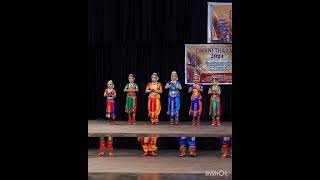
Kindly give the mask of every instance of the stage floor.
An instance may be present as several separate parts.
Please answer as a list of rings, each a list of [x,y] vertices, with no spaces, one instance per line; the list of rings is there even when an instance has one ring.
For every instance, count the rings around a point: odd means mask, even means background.
[[[106,173],[90,173],[88,176],[88,180],[232,180],[232,175],[228,176],[207,176],[204,174],[189,174],[169,173],[165,173],[167,174],[161,173],[162,174],[156,173]]]
[[[183,122],[179,125],[170,125],[168,121],[162,122],[158,125],[151,125],[150,121],[137,121],[137,125],[128,125],[126,121],[116,121],[116,125],[108,125],[107,122],[92,120],[88,120],[88,137],[94,137],[107,136],[111,135],[114,137],[129,137],[148,136],[152,135],[160,137],[179,137],[183,136],[206,137],[211,137],[232,136],[232,122],[221,122],[222,126],[211,126],[209,122],[201,122],[201,126],[192,126],[190,122]]]
[[[113,179],[113,177],[121,177],[124,179],[136,179],[137,176],[142,177],[146,177],[151,176],[156,178],[154,179],[177,179],[175,178],[188,179],[231,179],[232,177],[232,158],[220,159],[220,151],[197,151],[198,157],[178,157],[179,150],[160,150],[157,157],[142,157],[143,152],[142,150],[120,149],[114,149],[114,157],[96,157],[97,153],[97,149],[90,149],[88,152],[88,173],[89,179]]]

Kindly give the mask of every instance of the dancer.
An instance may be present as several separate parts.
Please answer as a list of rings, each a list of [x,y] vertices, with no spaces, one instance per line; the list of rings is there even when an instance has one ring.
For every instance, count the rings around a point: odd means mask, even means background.
[[[192,124],[193,126],[198,125],[200,125],[200,118],[202,110],[202,99],[201,92],[203,92],[203,87],[200,83],[199,85],[200,77],[197,73],[193,78],[194,84],[189,88],[188,92],[191,93],[192,91],[191,100],[191,104],[189,112],[189,114],[192,118]]]
[[[187,144],[189,147],[189,154],[191,157],[195,157],[196,155],[196,141],[195,137],[180,137],[179,140],[180,145],[180,149],[181,153],[180,153],[179,157],[184,157],[186,156]]]
[[[169,89],[168,100],[168,109],[167,114],[169,115],[170,119],[170,124],[172,125],[176,124],[177,126],[179,123],[179,119],[180,101],[180,90],[182,90],[182,87],[179,81],[178,82],[178,77],[176,71],[172,71],[171,76],[171,81],[166,84],[165,89]]]
[[[114,99],[116,98],[116,90],[114,89],[114,85],[112,80],[109,80],[107,84],[107,88],[104,93],[104,97],[106,97],[107,98],[106,103],[106,117],[111,121],[109,122],[115,124],[116,110],[116,103]]]
[[[146,88],[146,93],[150,93],[148,97],[148,109],[149,113],[148,116],[150,117],[152,125],[158,124],[159,120],[158,117],[160,113],[161,109],[160,93],[162,93],[162,87],[161,83],[158,82],[159,78],[157,75],[157,73],[153,73],[151,77],[152,82],[149,82]]]
[[[222,150],[221,148],[222,153],[221,158],[226,158],[228,155],[228,153],[231,158],[232,156],[232,137],[222,137]]]
[[[134,74],[130,74],[128,78],[129,82],[125,87],[124,92],[127,92],[126,103],[125,107],[125,111],[128,115],[128,124],[136,124],[136,115],[137,101],[136,92],[138,92],[138,86],[135,82],[134,84],[135,78],[133,75]]]
[[[221,89],[218,83],[217,77],[213,77],[213,80],[212,85],[209,89],[208,94],[211,94],[210,103],[209,111],[209,115],[210,115],[212,119],[212,124],[210,125],[214,126],[216,125],[218,126],[222,125],[220,123],[221,105],[220,100]]]
[[[157,141],[157,137],[155,136],[144,137],[142,136],[143,137],[138,137],[138,141],[140,141],[144,152],[144,156],[157,156],[157,152],[156,154],[158,147],[156,145]]]
[[[113,144],[112,140],[113,141],[111,136],[109,136],[107,142],[107,146],[105,146],[105,141],[104,136],[101,136],[100,139],[100,149],[98,155],[98,157],[104,156],[105,154],[105,152],[109,152],[109,155],[110,157],[113,156]]]

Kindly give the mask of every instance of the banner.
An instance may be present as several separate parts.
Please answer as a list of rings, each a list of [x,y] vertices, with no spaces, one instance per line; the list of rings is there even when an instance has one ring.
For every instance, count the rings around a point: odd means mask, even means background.
[[[208,39],[207,43],[232,43],[232,3],[224,3],[208,2]]]
[[[200,83],[207,85],[212,84],[212,77],[214,76],[218,78],[220,84],[232,84],[232,44],[185,44],[185,84],[191,84],[193,81],[193,76],[196,74],[200,75]]]

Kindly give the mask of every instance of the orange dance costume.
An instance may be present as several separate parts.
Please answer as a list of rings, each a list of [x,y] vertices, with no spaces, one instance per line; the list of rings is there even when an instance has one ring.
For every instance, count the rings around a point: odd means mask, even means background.
[[[138,137],[138,141],[140,141],[142,146],[143,152],[144,150],[144,156],[157,156],[157,149],[158,149],[156,145],[157,141],[157,137],[153,136],[149,136],[151,137]]]
[[[153,73],[151,77],[152,81],[153,82],[148,83],[147,87],[146,88],[146,93],[149,93],[148,100],[148,115],[150,118],[152,124],[158,124],[159,120],[159,115],[161,111],[161,104],[160,97],[160,93],[162,93],[162,87],[161,83],[157,82],[159,78],[158,77],[156,73]]]

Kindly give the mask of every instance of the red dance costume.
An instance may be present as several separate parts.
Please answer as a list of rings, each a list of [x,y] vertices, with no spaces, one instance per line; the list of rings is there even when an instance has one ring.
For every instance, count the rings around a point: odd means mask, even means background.
[[[99,157],[104,156],[106,151],[109,152],[109,156],[113,156],[113,148],[112,137],[108,137],[107,143],[107,147],[105,144],[105,142],[104,137],[100,137],[100,150],[98,155]]]

